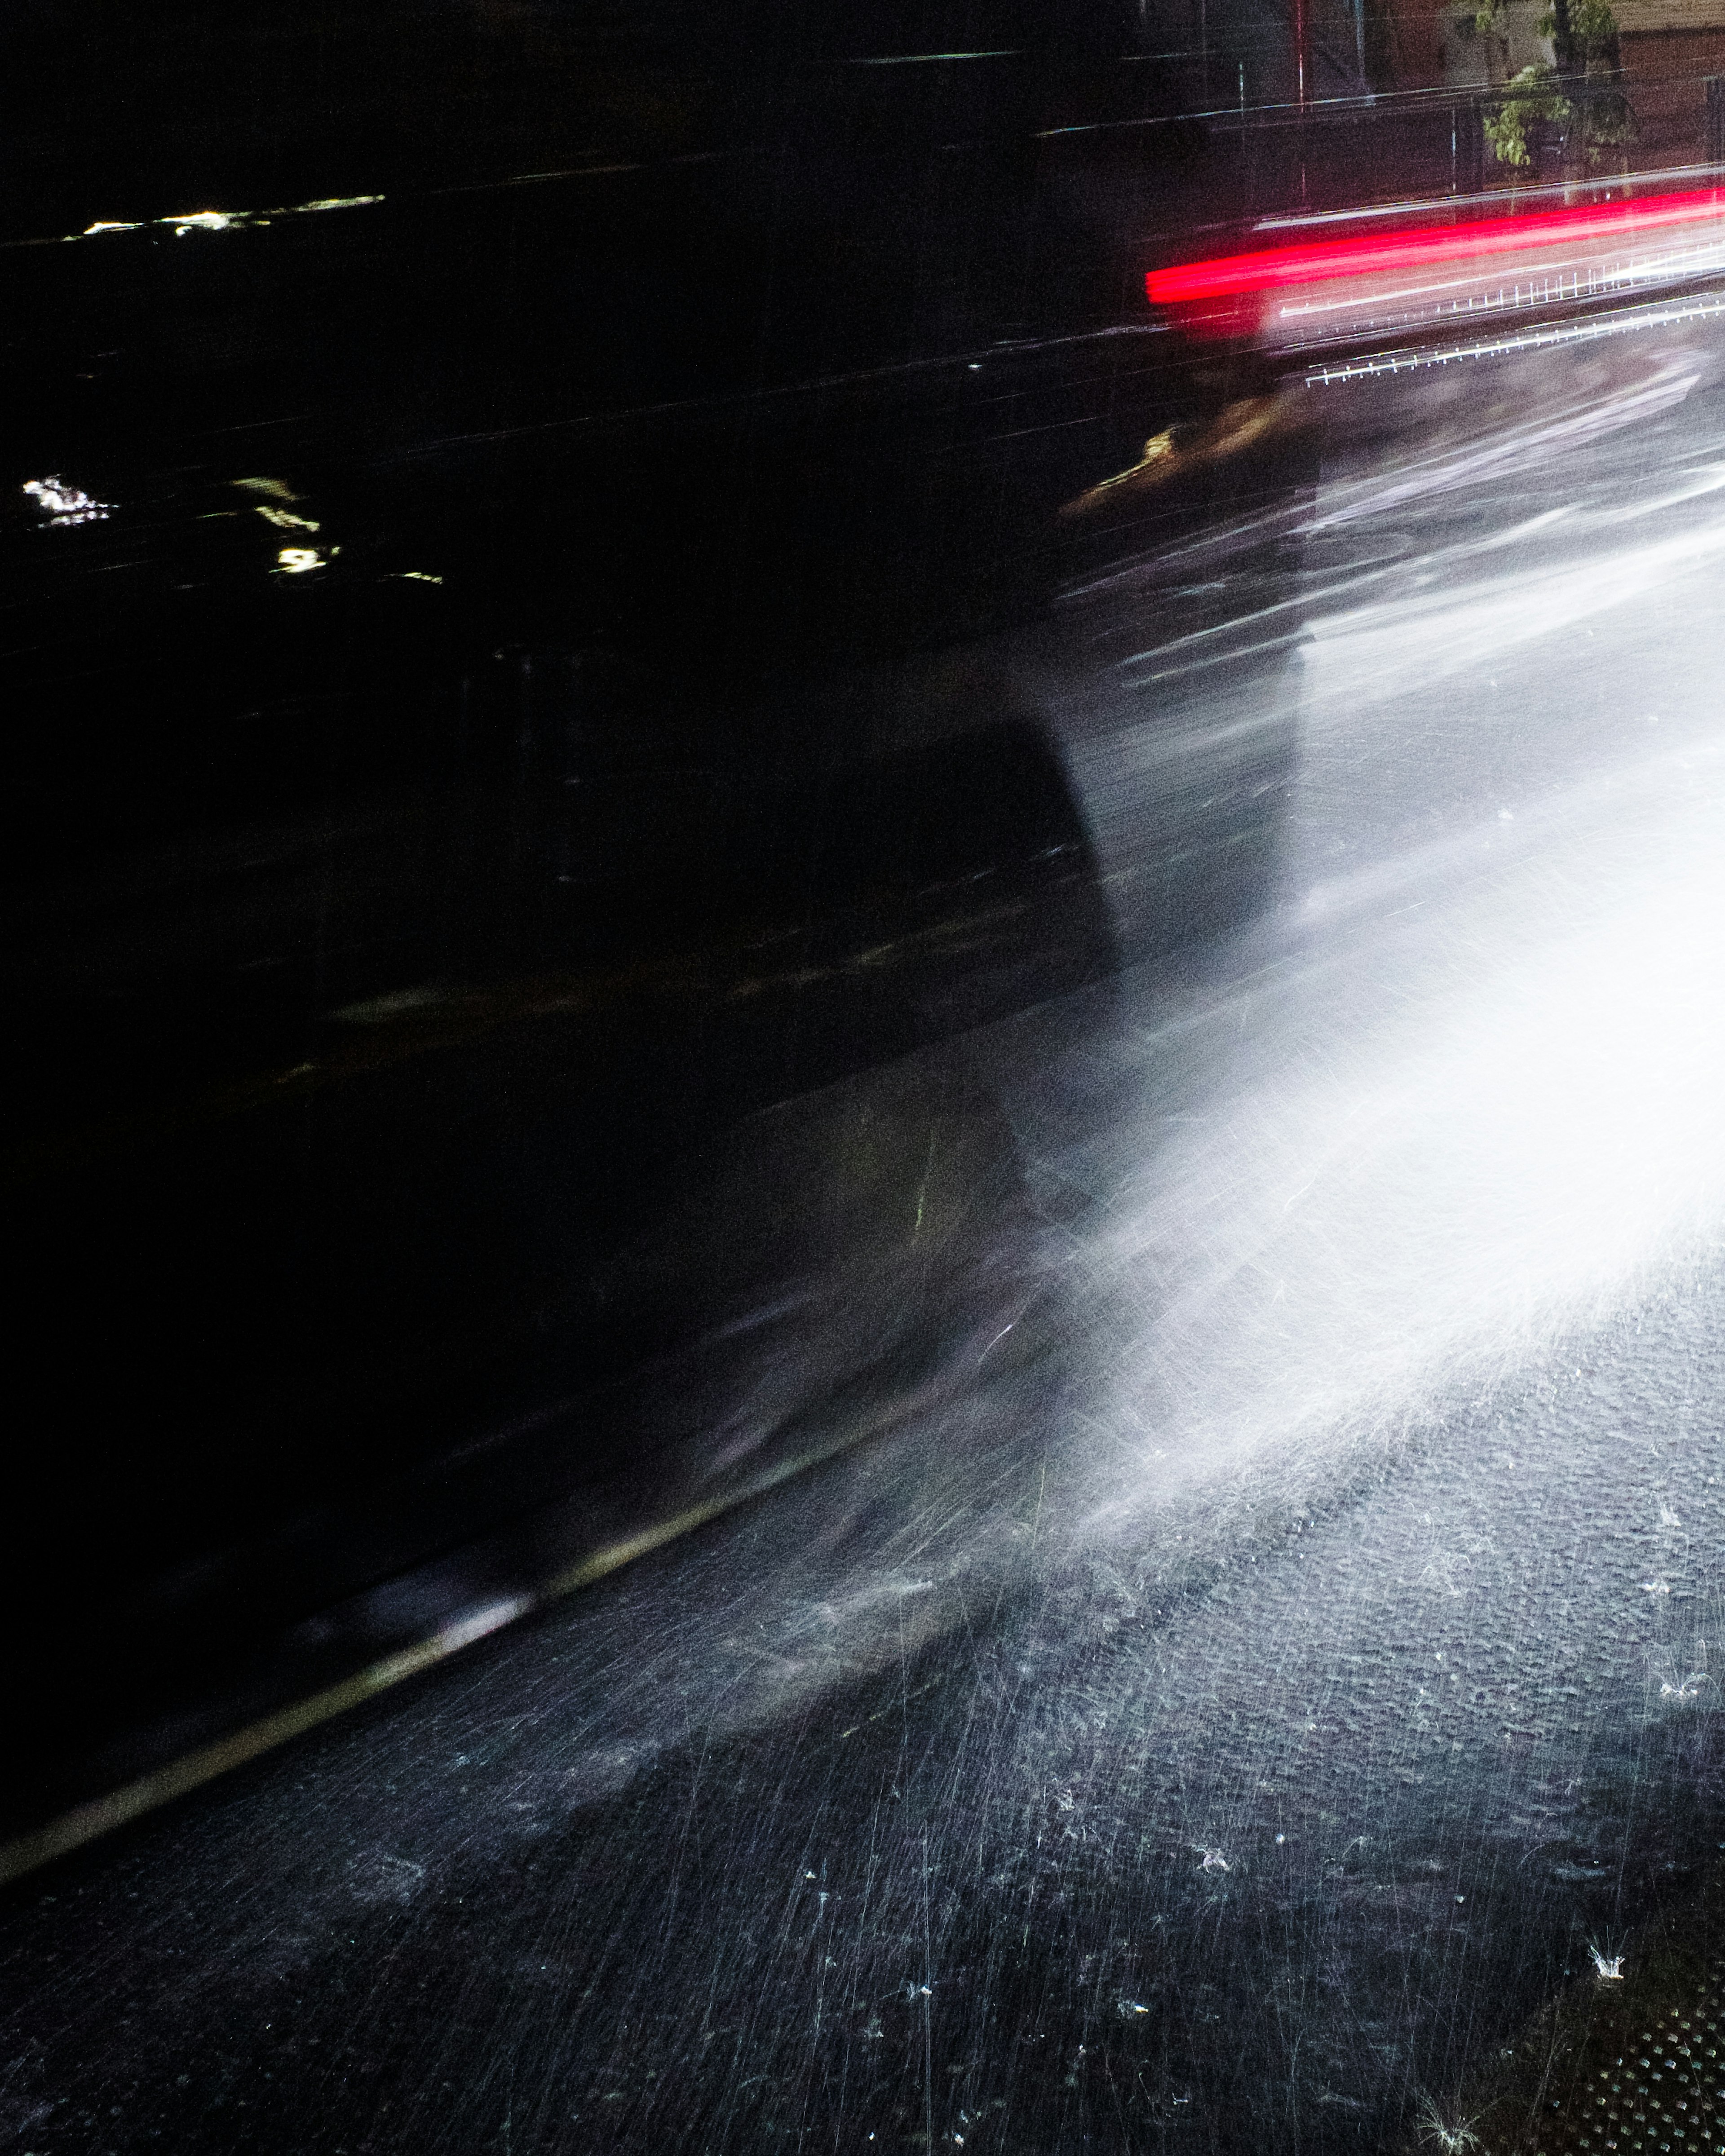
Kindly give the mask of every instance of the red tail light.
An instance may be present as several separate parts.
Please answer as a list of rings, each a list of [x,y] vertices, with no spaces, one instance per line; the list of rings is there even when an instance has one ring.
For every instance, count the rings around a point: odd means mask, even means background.
[[[1328,343],[1346,337],[1440,326],[1453,318],[1597,297],[1725,270],[1725,200],[1711,190],[1485,218],[1460,224],[1380,232],[1225,256],[1153,271],[1147,279],[1147,295],[1198,336],[1250,336],[1271,347]]]

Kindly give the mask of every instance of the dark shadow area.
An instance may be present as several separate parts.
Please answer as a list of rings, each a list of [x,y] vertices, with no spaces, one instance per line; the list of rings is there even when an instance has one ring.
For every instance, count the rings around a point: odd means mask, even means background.
[[[1162,785],[1132,861],[1101,860],[1059,730],[1013,651],[1064,583],[1301,484],[1308,449],[1093,535],[1055,514],[1179,414],[1219,399],[1142,305],[1146,215],[1182,217],[1219,170],[1149,24],[1130,8],[870,10],[817,24],[799,11],[455,6],[90,13],[40,4],[8,21],[10,64],[38,116],[10,138],[0,386],[18,422],[0,537],[8,701],[23,716],[5,797],[8,1194],[26,1277],[11,1306],[15,1389],[34,1403],[18,1457],[3,1614],[17,1667],[6,1827],[15,1831],[457,1621],[473,1578],[506,1599],[869,1430],[1014,1298],[1026,1209],[1010,1126],[966,1041],[1137,960],[1225,938],[1268,893],[1291,750]]]

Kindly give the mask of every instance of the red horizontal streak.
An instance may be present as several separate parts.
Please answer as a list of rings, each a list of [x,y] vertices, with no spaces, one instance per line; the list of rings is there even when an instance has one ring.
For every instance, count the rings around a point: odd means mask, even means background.
[[[1411,270],[1513,252],[1535,246],[1634,239],[1687,223],[1725,218],[1725,199],[1710,191],[1652,198],[1643,201],[1524,213],[1468,224],[1373,235],[1225,256],[1149,272],[1146,280],[1148,297],[1158,305],[1176,305],[1337,278]]]

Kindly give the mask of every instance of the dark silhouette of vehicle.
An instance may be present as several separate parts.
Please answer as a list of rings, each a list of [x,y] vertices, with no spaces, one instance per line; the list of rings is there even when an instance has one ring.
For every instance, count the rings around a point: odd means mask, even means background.
[[[1083,816],[1047,721],[1004,673],[930,663],[1034,614],[1054,585],[1120,543],[1055,516],[1193,400],[1142,297],[1141,206],[1192,185],[1200,137],[1181,125],[1134,15],[1079,8],[856,19],[823,44],[793,11],[620,13],[456,5],[81,21],[81,87],[15,146],[5,370],[18,466],[5,506],[10,1201],[18,1266],[7,1621],[20,1677],[3,1824],[18,1835],[123,1784],[166,1789],[183,1758],[496,1607],[511,1607],[870,1429],[1029,1290],[1006,1257],[1019,1191],[1010,1131],[963,1051],[973,1029],[1108,976],[1118,942]],[[63,11],[42,6],[13,24],[13,49],[49,82],[68,59]],[[1236,837],[1268,830],[1273,788],[1209,804]],[[1205,925],[1172,897],[1170,940]]]

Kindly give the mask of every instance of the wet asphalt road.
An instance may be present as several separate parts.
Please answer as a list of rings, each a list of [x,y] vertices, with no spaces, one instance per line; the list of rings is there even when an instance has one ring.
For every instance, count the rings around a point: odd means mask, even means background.
[[[1258,544],[1122,572],[999,652],[1057,722],[1120,901],[1204,752],[1294,740],[1273,903],[1246,929],[973,1038],[967,1050],[1015,1134],[1037,1300],[940,1398],[850,1454],[13,1892],[0,1918],[0,2149],[377,2151],[1376,2149],[1400,2144],[1429,2103],[1441,2118],[1542,2001],[1688,1895],[1725,1845],[1717,1559],[1725,1509],[1725,1147],[1714,1106],[1725,1031],[1719,569],[1725,555],[1725,403],[1713,351],[1687,332],[1590,357],[1363,393],[1332,425],[1322,485]]]

